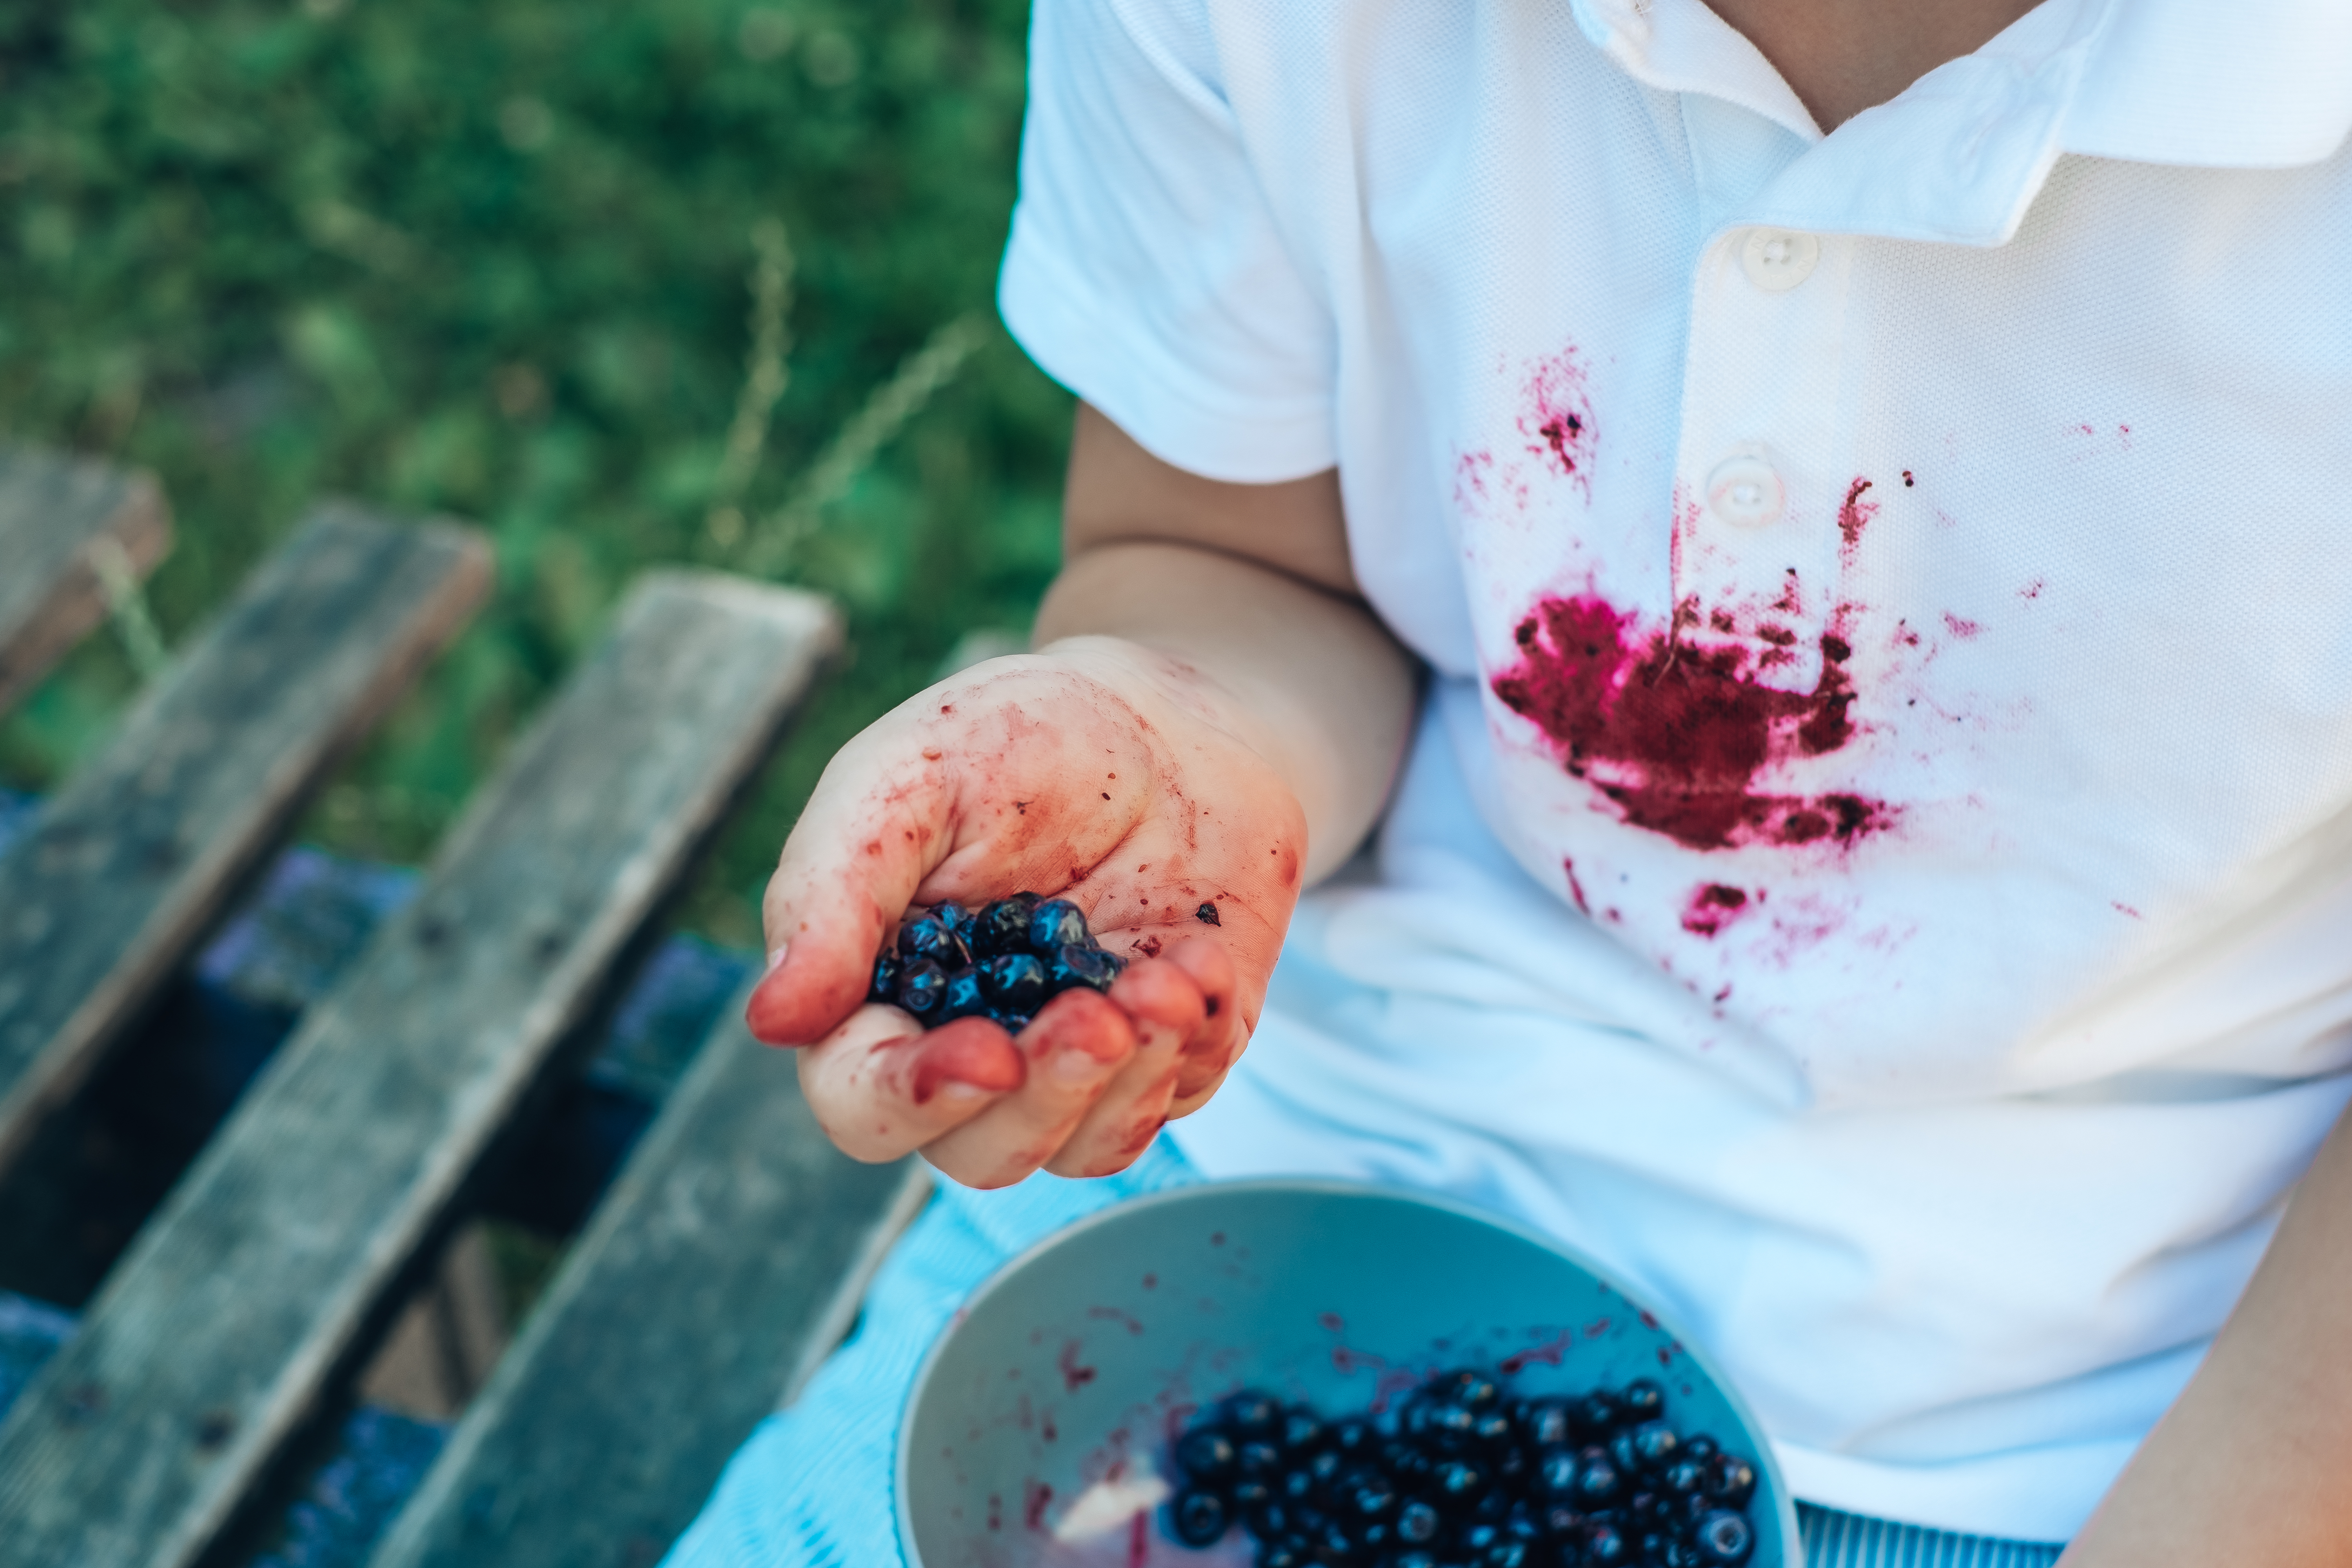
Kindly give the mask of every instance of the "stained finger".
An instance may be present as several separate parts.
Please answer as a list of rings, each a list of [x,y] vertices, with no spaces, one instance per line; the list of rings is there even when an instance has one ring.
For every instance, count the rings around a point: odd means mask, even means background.
[[[1026,1059],[1026,1079],[1019,1092],[1007,1096],[921,1150],[934,1166],[965,1186],[990,1189],[1013,1184],[1048,1163],[1137,1048],[1136,1034],[1124,1012],[1096,992],[1076,989],[1057,996],[1042,1009],[1015,1042]]]
[[[1003,1029],[984,1018],[964,1018],[929,1032],[898,1009],[868,1005],[819,1043],[798,1053],[803,1094],[827,1136],[850,1157],[871,1163],[898,1159],[951,1132],[1021,1089],[1027,1077],[1025,1058]]]
[[[1239,994],[1237,972],[1230,955],[1219,942],[1204,938],[1191,938],[1167,947],[1162,959],[1183,971],[1199,989],[1203,1000],[1202,1017],[1187,1037],[1173,1096],[1180,1104],[1203,1093],[1229,1069],[1246,1040],[1250,1025]]]
[[[747,1005],[747,1022],[754,1036],[772,1044],[800,1045],[822,1039],[866,999],[877,954],[935,858],[945,832],[950,792],[937,755],[884,755],[882,743],[860,739],[835,758],[791,834],[763,900],[763,919],[772,965]]]
[[[1121,974],[1109,992],[1110,1000],[1127,1016],[1137,1037],[1137,1048],[1045,1168],[1062,1176],[1099,1176],[1125,1169],[1147,1149],[1166,1118],[1187,1043],[1195,1036],[1205,1016],[1205,996],[1188,970],[1163,958],[1138,962]]]

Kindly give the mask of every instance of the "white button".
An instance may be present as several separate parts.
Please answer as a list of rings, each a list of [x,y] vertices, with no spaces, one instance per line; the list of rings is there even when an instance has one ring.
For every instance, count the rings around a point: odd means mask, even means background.
[[[1819,261],[1820,241],[1813,236],[1801,232],[1773,229],[1751,229],[1744,245],[1741,257],[1744,270],[1755,285],[1769,292],[1782,292],[1795,288],[1808,279]]]
[[[1780,519],[1786,503],[1782,478],[1768,461],[1753,456],[1739,456],[1720,463],[1709,476],[1706,493],[1708,509],[1726,522],[1741,528],[1757,529],[1768,526]]]

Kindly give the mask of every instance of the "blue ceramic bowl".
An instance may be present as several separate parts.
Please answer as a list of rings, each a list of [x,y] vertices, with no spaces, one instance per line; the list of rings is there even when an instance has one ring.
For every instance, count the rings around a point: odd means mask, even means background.
[[[1438,1369],[1468,1364],[1509,1374],[1514,1393],[1562,1394],[1649,1375],[1667,1389],[1666,1416],[1679,1431],[1705,1430],[1757,1465],[1754,1568],[1793,1568],[1802,1562],[1792,1502],[1769,1449],[1745,1403],[1666,1322],[1599,1264],[1528,1229],[1457,1204],[1405,1192],[1335,1182],[1277,1181],[1194,1186],[1118,1205],[1066,1228],[1008,1264],[980,1290],[927,1358],[915,1383],[896,1458],[899,1538],[913,1568],[1039,1568],[1043,1564],[1159,1568],[1241,1568],[1254,1550],[1238,1529],[1211,1551],[1188,1551],[1160,1534],[1167,1447],[1196,1411],[1244,1386],[1263,1387],[1335,1414],[1384,1405]]]

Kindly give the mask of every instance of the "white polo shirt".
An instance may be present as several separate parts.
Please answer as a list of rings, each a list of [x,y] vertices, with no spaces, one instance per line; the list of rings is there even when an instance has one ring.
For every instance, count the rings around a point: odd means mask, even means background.
[[[1772,68],[1698,0],[1038,0],[1022,191],[1002,288],[1005,320],[1041,364],[1169,461],[1214,478],[1265,482],[1339,467],[1356,566],[1372,605],[1436,677],[1374,880],[1311,896],[1244,1066],[1178,1139],[1212,1173],[1333,1170],[1430,1183],[1521,1213],[1622,1266],[1674,1307],[1759,1405],[1800,1494],[1835,1506],[1990,1534],[2069,1535],[2189,1373],[2265,1245],[2284,1195],[2352,1089],[2352,5],[2335,0],[2049,0],[1987,46],[1823,137]]]

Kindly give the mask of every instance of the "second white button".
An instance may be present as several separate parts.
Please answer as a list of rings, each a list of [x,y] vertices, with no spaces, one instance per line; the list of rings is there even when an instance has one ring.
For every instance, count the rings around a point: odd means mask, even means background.
[[[1739,456],[1725,460],[1708,476],[1706,494],[1708,509],[1726,522],[1747,530],[1766,527],[1779,520],[1785,509],[1785,491],[1780,475],[1768,461],[1755,456]]]

